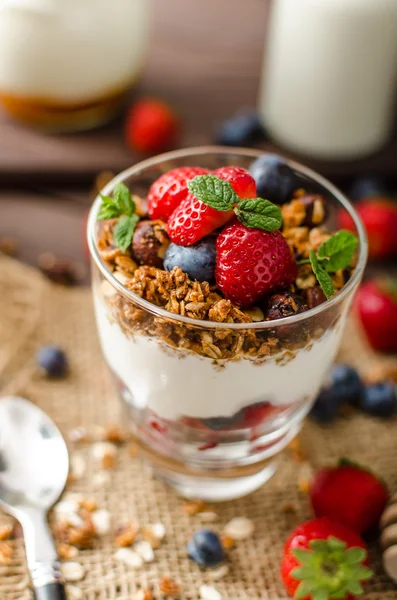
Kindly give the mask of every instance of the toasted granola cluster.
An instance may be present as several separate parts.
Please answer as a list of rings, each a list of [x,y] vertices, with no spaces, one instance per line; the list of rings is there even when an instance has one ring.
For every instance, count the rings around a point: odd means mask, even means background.
[[[117,223],[117,219],[98,222],[98,248],[102,259],[108,268],[125,287],[141,298],[169,312],[170,318],[156,317],[146,310],[140,308],[103,282],[108,289],[103,294],[109,306],[111,318],[117,321],[127,335],[142,334],[155,337],[167,347],[189,351],[218,361],[222,359],[230,360],[245,357],[260,361],[283,350],[285,360],[292,356],[297,349],[306,346],[322,334],[327,327],[337,319],[337,313],[329,310],[321,317],[316,318],[310,325],[299,325],[278,330],[228,329],[203,328],[173,320],[171,315],[178,315],[198,320],[222,323],[251,323],[255,321],[268,321],[299,313],[319,305],[327,299],[318,284],[309,264],[299,266],[297,279],[288,289],[265,298],[259,306],[244,310],[236,306],[224,297],[214,284],[192,280],[179,266],[168,272],[159,267],[167,244],[166,225],[160,221],[140,221],[139,238],[144,232],[144,245],[139,249],[136,241],[124,252],[114,243],[114,229]],[[326,232],[322,225],[327,216],[326,204],[322,196],[307,193],[303,190],[298,190],[291,201],[281,207],[283,220],[282,233],[296,259],[307,259],[311,250],[316,250],[332,235]],[[336,290],[341,289],[350,276],[352,270],[333,274],[332,279]]]

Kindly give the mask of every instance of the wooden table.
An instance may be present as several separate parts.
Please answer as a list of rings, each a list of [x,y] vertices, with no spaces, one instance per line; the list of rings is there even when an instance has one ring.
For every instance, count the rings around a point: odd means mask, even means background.
[[[269,0],[203,0],[196,2],[181,0],[153,0],[153,15],[154,23],[150,56],[146,71],[137,93],[163,97],[172,103],[181,115],[184,125],[182,148],[211,142],[214,125],[243,106],[255,106],[262,60]],[[22,259],[36,265],[39,252],[50,251],[61,257],[80,261],[84,259],[83,220],[91,200],[89,192],[96,174],[102,170],[119,171],[140,159],[123,144],[122,120],[95,132],[66,136],[45,136],[21,127],[0,112],[0,236],[18,237],[20,247],[19,254]],[[334,180],[343,184],[355,173],[389,173],[396,163],[397,146],[396,142],[380,154],[365,161],[344,164],[307,162]]]

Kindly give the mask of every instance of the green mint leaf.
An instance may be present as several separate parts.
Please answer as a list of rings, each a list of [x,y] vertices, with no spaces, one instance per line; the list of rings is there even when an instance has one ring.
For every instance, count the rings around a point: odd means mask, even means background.
[[[102,201],[100,209],[98,213],[97,220],[105,220],[119,217],[119,211],[118,207],[114,203],[113,198],[106,196],[101,196]]]
[[[345,269],[350,265],[357,246],[358,240],[354,234],[345,230],[341,230],[334,234],[319,247],[317,255],[323,266],[327,272],[335,272],[340,269]]]
[[[135,214],[133,215],[125,215],[121,217],[116,225],[113,233],[115,244],[119,248],[124,252],[127,250],[131,243],[136,226],[139,220],[139,216]]]
[[[99,220],[105,220],[119,217],[123,215],[128,215],[130,216],[134,214],[136,209],[136,205],[132,197],[129,189],[122,183],[120,183],[115,186],[113,193],[113,197],[101,195],[102,202],[97,218]]]
[[[245,199],[240,201],[234,210],[238,218],[246,227],[253,228],[257,228],[266,231],[273,231],[279,229],[282,223],[282,215],[279,207],[267,200],[260,198],[253,199]]]
[[[136,207],[135,203],[133,199],[130,191],[126,185],[122,183],[118,183],[115,187],[113,192],[113,196],[114,202],[120,211],[120,215],[124,214],[131,215],[135,213]]]
[[[188,186],[189,192],[193,194],[196,198],[205,204],[221,212],[225,212],[231,209],[233,205],[238,202],[238,196],[234,191],[230,183],[210,174],[208,175],[198,175],[188,182]]]
[[[311,251],[309,256],[313,272],[317,279],[327,299],[328,299],[334,294],[335,290],[333,283],[331,278],[318,259],[315,252]]]

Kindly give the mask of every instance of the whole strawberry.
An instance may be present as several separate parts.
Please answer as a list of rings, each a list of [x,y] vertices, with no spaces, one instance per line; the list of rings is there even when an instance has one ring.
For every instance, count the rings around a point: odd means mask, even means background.
[[[233,216],[233,205],[241,198],[254,198],[256,194],[256,185],[254,179],[245,169],[238,167],[227,167],[217,170],[212,176],[202,179],[198,177],[193,188],[188,184],[190,192],[174,211],[168,220],[168,232],[173,243],[184,246],[192,245],[229,221]],[[215,200],[215,204],[206,201],[208,189],[216,199],[225,194],[224,202],[219,204]],[[202,183],[206,193],[201,196],[200,182]],[[227,182],[229,186],[222,185],[222,181]],[[213,190],[209,189],[212,183]]]
[[[127,144],[135,150],[142,153],[153,154],[172,148],[175,144],[178,137],[179,129],[179,120],[172,108],[163,101],[153,98],[143,98],[133,105],[127,115],[126,126],[126,138]]]
[[[371,197],[356,204],[356,209],[363,222],[367,233],[369,245],[369,256],[374,259],[379,260],[385,259],[394,256],[397,252],[397,205],[389,199],[380,197],[378,198]],[[340,227],[355,232],[353,221],[349,214],[344,210],[339,213],[339,219]]]
[[[357,533],[363,534],[377,527],[382,513],[388,501],[388,491],[384,483],[374,474],[349,461],[342,460],[338,466],[319,470],[315,475],[310,485],[310,500],[317,517],[328,517],[348,527]]]
[[[226,298],[241,307],[248,307],[256,303],[261,297],[278,289],[285,288],[295,280],[297,275],[297,265],[288,245],[281,233],[277,231],[268,232],[258,229],[245,227],[242,223],[234,222],[224,228],[217,238],[217,261],[215,275],[217,285],[221,290]]]
[[[367,551],[364,541],[354,532],[340,524],[327,518],[321,518],[303,523],[292,532],[285,545],[281,566],[281,576],[289,596],[302,600],[327,600],[331,599],[352,600],[363,593],[362,583],[369,579],[372,575],[372,571],[367,567]]]
[[[163,174],[153,183],[149,190],[148,197],[148,213],[151,218],[155,220],[160,219],[166,223],[172,213],[186,197],[188,193],[187,182],[197,176],[205,174],[209,172],[208,170],[200,167],[180,167]]]
[[[356,302],[357,304],[359,317],[369,342],[374,349],[383,352],[388,352],[397,351],[397,280],[387,279],[381,279],[366,281],[358,291]]]

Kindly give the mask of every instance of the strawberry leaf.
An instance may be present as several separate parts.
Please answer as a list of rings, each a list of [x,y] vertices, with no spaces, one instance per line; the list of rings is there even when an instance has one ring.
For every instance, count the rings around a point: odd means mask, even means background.
[[[292,549],[291,552],[296,559],[298,560],[301,565],[306,566],[310,566],[312,562],[313,553],[308,550],[307,550],[296,548],[297,549]]]
[[[233,205],[238,202],[238,196],[234,191],[230,183],[216,176],[210,174],[208,175],[198,175],[188,182],[188,188],[190,193],[196,198],[205,204],[221,212],[225,212],[231,209]]]
[[[349,549],[345,552],[345,556],[346,560],[350,565],[362,563],[365,559],[367,555],[367,552],[362,548],[358,547],[354,547]]]
[[[304,598],[305,598],[311,594],[313,587],[313,583],[310,581],[302,581],[299,585],[294,595],[294,599],[296,600],[300,600]]]
[[[245,199],[240,201],[234,210],[238,218],[246,227],[253,228],[257,228],[262,230],[271,232],[280,228],[282,223],[282,215],[279,207],[267,200],[260,198],[253,199]]]
[[[317,256],[323,267],[326,271],[332,273],[350,266],[358,241],[357,237],[351,232],[344,230],[340,230],[323,243],[318,250]]]
[[[131,243],[136,226],[139,220],[139,216],[135,214],[133,215],[125,215],[121,217],[115,227],[113,235],[116,246],[124,252],[127,250]]]
[[[331,278],[327,272],[319,261],[315,252],[311,251],[309,257],[313,272],[317,279],[325,295],[328,299],[334,294],[335,290],[333,283]]]
[[[354,580],[352,580],[347,583],[346,587],[347,591],[351,593],[351,594],[358,595],[362,594],[364,590],[363,589],[362,585],[358,582]]]

